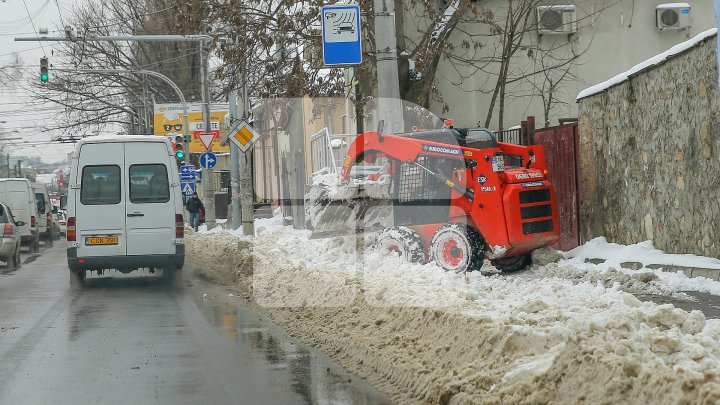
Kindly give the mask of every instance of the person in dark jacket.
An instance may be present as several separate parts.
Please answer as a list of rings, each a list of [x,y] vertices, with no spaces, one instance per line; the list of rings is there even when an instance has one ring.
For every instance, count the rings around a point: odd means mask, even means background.
[[[189,213],[189,218],[190,226],[196,231],[198,230],[199,222],[199,215],[201,210],[204,211],[204,207],[196,192],[193,193],[191,198],[187,200],[186,204],[186,208]]]

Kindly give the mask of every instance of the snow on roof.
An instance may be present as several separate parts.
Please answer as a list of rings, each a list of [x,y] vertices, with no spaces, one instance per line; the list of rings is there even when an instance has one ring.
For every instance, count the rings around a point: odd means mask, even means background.
[[[603,82],[582,90],[577,96],[576,101],[589,96],[605,91],[609,88],[628,80],[632,76],[647,69],[661,64],[678,54],[683,52],[695,46],[699,43],[717,34],[717,28],[713,28],[699,34],[693,38],[689,40],[676,45],[662,53],[646,60],[636,65],[629,70]]]
[[[690,8],[690,5],[687,3],[681,2],[678,2],[674,3],[669,3],[661,4],[656,7],[656,9],[679,8]]]

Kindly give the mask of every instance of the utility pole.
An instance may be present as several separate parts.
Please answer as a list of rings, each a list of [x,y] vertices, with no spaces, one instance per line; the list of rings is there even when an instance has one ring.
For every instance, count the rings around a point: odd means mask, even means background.
[[[241,214],[239,194],[239,148],[232,142],[228,142],[230,147],[230,185],[231,189],[232,229],[238,229],[241,225]],[[229,94],[229,110],[231,119],[229,125],[231,125],[237,118],[239,116],[237,102],[238,95],[237,90],[233,87]]]
[[[253,190],[252,173],[253,169],[251,155],[252,157],[252,146],[239,155],[238,169],[239,173],[240,213],[244,235],[254,235],[254,221]],[[244,67],[242,79],[242,117],[248,123],[250,112],[250,105],[248,93],[246,69]]]
[[[304,122],[303,102],[302,98],[293,98],[291,105],[292,111],[289,128],[286,130],[289,137],[288,173],[289,179],[288,178],[291,206],[291,213],[293,220],[293,226],[297,229],[304,229],[305,225],[304,214],[304,196],[305,192],[304,187],[306,182],[305,175],[305,145]]]
[[[377,123],[384,119],[385,125],[385,132],[391,133],[405,132],[402,101],[400,97],[397,58],[395,23],[394,0],[374,0],[375,32],[375,37],[377,68],[378,92]]]
[[[202,183],[203,195],[205,199],[204,208],[205,206],[205,220],[208,230],[215,228],[215,186],[214,171],[211,169],[202,169]],[[205,56],[205,42],[200,42],[201,70],[202,103],[203,105],[203,131],[207,133],[211,132],[210,111],[210,104],[208,60],[209,58]]]

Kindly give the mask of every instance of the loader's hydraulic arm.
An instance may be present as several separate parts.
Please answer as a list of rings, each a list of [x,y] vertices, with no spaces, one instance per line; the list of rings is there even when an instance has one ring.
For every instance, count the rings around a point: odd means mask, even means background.
[[[467,187],[462,187],[453,182],[453,181],[440,173],[436,173],[430,170],[424,166],[414,161],[414,164],[433,176],[444,182],[447,186],[460,193],[464,195],[472,203],[474,199],[474,191]]]

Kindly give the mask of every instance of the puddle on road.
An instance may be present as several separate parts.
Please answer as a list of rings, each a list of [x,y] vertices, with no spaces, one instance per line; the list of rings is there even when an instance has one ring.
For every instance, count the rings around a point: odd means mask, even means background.
[[[358,404],[387,404],[392,403],[387,397],[373,390],[369,384],[344,370],[320,352],[284,335],[275,324],[271,325],[269,320],[258,318],[258,314],[243,307],[242,303],[219,302],[223,298],[216,298],[216,301],[210,300],[206,302],[202,310],[210,323],[217,327],[221,335],[229,341],[249,348],[263,358],[269,369],[282,373],[289,373],[293,390],[302,396],[308,404],[329,403]]]
[[[687,291],[683,292],[691,298],[690,300],[664,295],[638,294],[636,297],[644,301],[651,301],[657,304],[672,304],[676,307],[686,311],[699,310],[704,314],[707,319],[720,319],[720,297],[711,294],[691,291]]]

